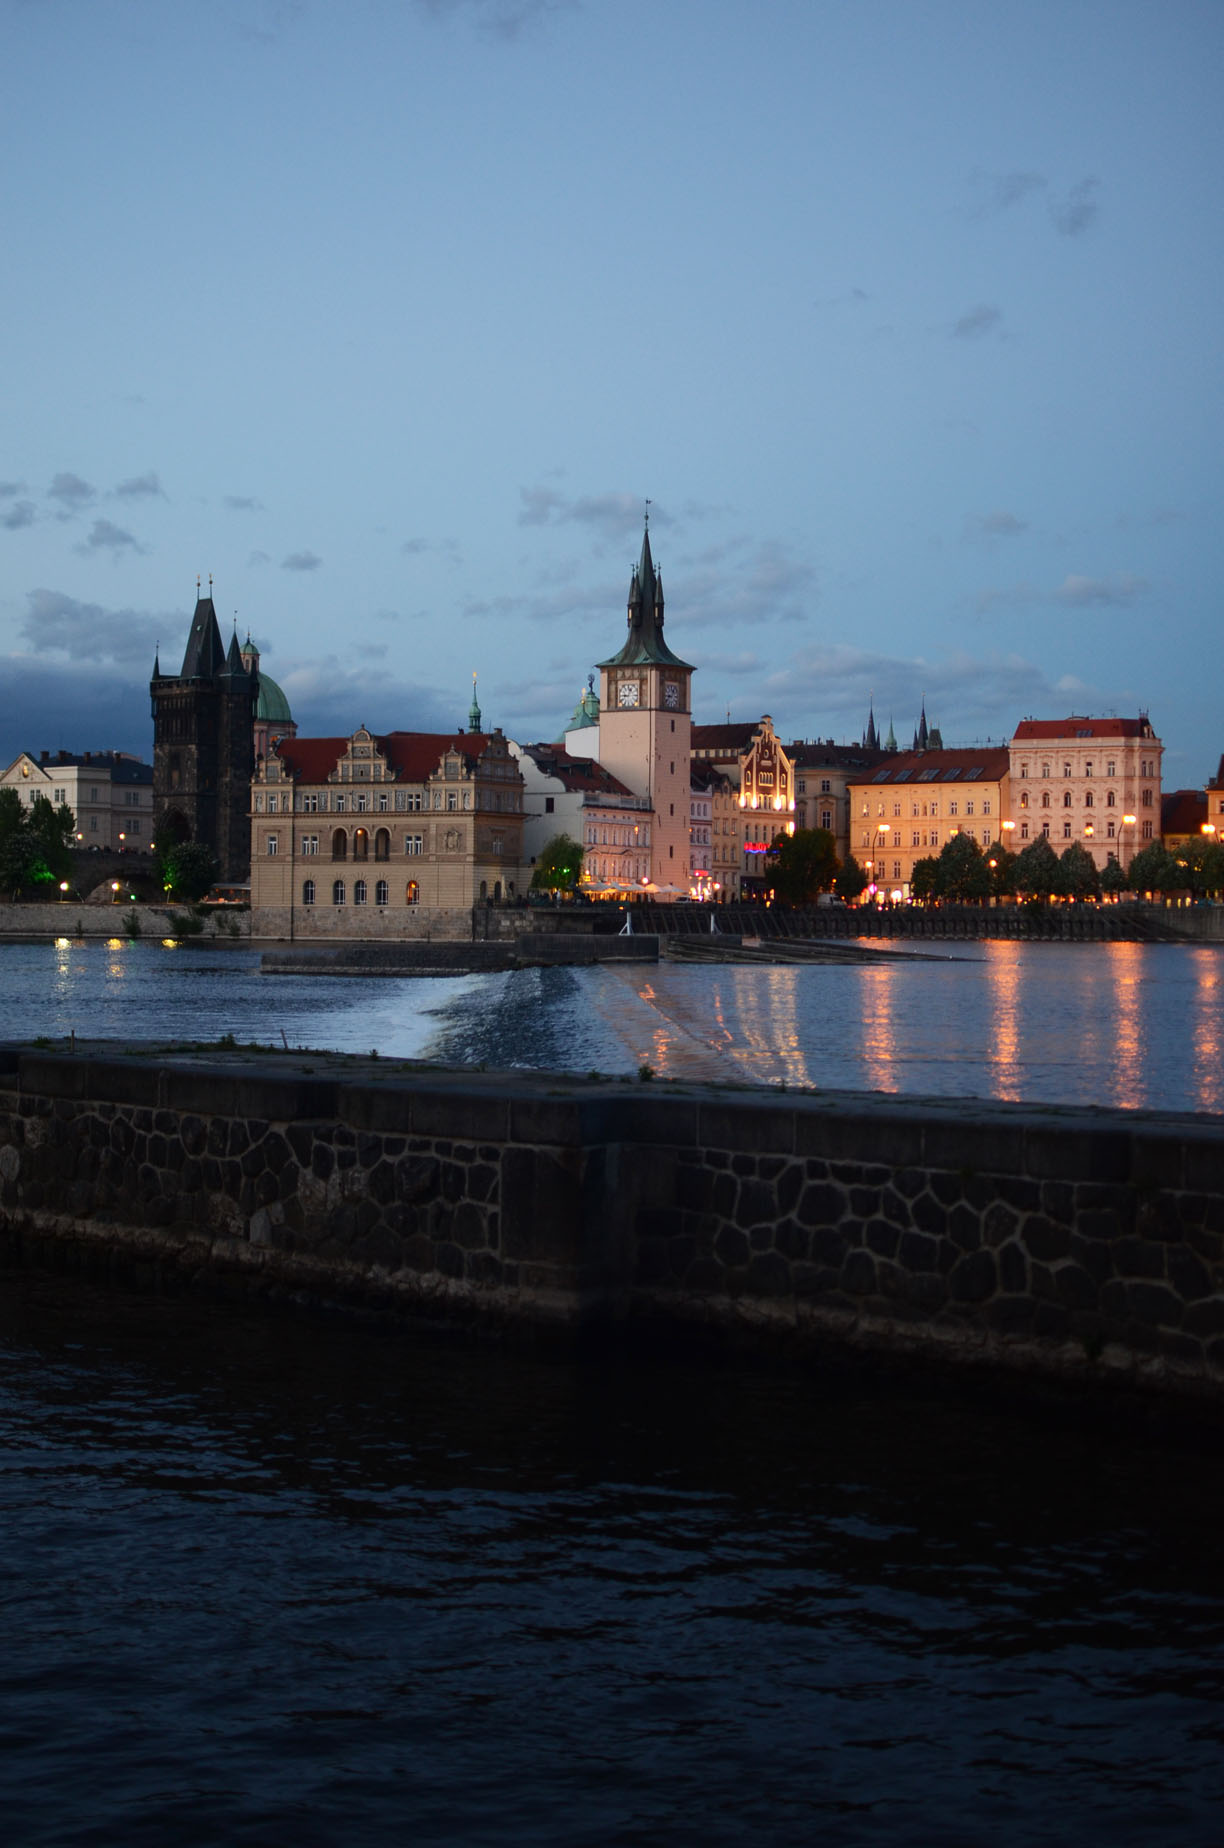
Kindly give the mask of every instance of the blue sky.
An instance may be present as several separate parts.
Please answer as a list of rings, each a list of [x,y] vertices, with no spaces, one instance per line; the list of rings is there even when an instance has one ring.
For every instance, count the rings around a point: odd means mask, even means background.
[[[1148,710],[1166,745],[1165,786],[1202,783],[1224,750],[1219,698],[1221,367],[1224,9],[1216,0],[1024,0],[345,0],[0,0],[6,361],[0,376],[0,759],[41,747],[152,749],[146,689],[156,642],[166,668],[180,665],[198,576],[213,575],[218,613],[254,634],[306,732],[462,723],[476,669],[485,719],[524,739],[557,735],[594,663],[619,646],[647,496],[673,646],[695,663],[698,719],[773,717],[784,736],[856,738],[870,697],[907,743],[922,699],[949,744],[1006,736],[1020,717]]]

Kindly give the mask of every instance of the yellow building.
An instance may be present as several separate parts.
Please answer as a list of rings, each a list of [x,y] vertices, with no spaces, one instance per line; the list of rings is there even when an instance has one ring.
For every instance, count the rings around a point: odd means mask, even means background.
[[[972,749],[928,750],[889,755],[876,769],[850,782],[851,851],[882,896],[909,897],[914,862],[938,854],[950,838],[962,832],[984,849],[1000,840],[1016,849],[1018,844],[1008,811],[1009,759],[1007,747],[977,747]]]

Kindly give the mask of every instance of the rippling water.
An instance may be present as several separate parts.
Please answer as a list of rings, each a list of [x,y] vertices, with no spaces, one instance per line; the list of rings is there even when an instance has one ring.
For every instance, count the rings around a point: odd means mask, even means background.
[[[0,1035],[13,1038],[87,1036],[130,1040],[236,1038],[461,1063],[632,1073],[646,1063],[662,1076],[1224,1112],[1224,946],[984,943],[959,946],[956,957],[893,955],[859,965],[697,968],[671,964],[521,971],[500,975],[414,979],[262,976],[255,951],[116,943],[0,946]]]
[[[0,1579],[5,1650],[0,1710],[0,1807],[6,1841],[26,1844],[800,1842],[927,1844],[1216,1841],[1224,1789],[1224,1498],[1213,1464],[1167,1445],[842,1381],[749,1377],[649,1366],[573,1369],[327,1325],[302,1325],[12,1273],[0,1276]]]

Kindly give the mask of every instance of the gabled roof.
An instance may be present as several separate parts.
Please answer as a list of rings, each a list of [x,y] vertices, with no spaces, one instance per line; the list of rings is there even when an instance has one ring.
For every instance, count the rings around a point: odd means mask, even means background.
[[[1128,738],[1156,738],[1146,715],[1131,719],[1082,717],[1074,715],[1062,720],[1023,720],[1018,724],[1012,740],[1013,744],[1028,742],[1055,741],[1076,742]]]
[[[759,728],[759,721],[704,725],[694,724],[691,728],[691,749],[694,754],[746,754]]]
[[[474,765],[495,741],[493,734],[459,732],[444,734],[397,733],[369,735],[399,782],[420,783],[432,776],[447,753],[454,750]],[[283,739],[275,747],[275,756],[304,784],[323,784],[349,750],[353,737],[348,737]]]
[[[539,773],[558,780],[567,792],[590,792],[636,799],[635,793],[601,764],[592,759],[573,757],[564,748],[552,743],[520,745],[521,754],[529,757]]]

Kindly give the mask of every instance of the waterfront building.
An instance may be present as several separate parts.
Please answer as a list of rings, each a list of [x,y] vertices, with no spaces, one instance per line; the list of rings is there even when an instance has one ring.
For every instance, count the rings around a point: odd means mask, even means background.
[[[258,666],[245,661],[235,632],[228,651],[223,647],[209,582],[210,596],[197,599],[180,675],[164,675],[156,658],[150,688],[154,733],[153,788],[154,828],[165,817],[172,817],[188,838],[206,845],[216,857],[223,882],[245,881],[250,865],[249,793],[255,758],[254,731],[259,691]]]
[[[43,750],[36,756],[22,752],[0,776],[0,787],[15,787],[24,805],[30,807],[39,793],[55,805],[68,806],[75,818],[75,843],[77,850],[146,851],[151,847],[153,828],[153,767],[130,754],[114,751],[76,753]]]
[[[794,767],[796,800],[795,823],[798,829],[824,829],[834,835],[838,859],[844,861],[851,852],[851,785],[856,776],[861,777],[885,761],[886,747],[877,741],[874,745],[839,746],[830,741],[796,741],[788,749]],[[869,720],[869,729],[874,731],[874,716]],[[897,754],[894,740],[892,754]]]
[[[593,758],[573,757],[561,744],[511,744],[509,748],[522,776],[524,797],[523,861],[526,882],[546,843],[563,833],[584,846],[583,890],[593,893],[606,892],[619,895],[638,888],[649,875],[652,809],[648,798],[637,796]]]
[[[379,736],[361,726],[350,737],[286,739],[257,768],[250,788],[251,900],[256,935],[391,937],[428,931],[432,914],[516,900],[523,890],[523,777],[501,731],[442,734],[395,732]]]
[[[1185,789],[1162,794],[1160,835],[1163,846],[1170,852],[1193,841],[1201,841],[1205,835],[1214,836],[1217,830],[1215,825],[1209,821],[1209,792],[1203,789]]]
[[[689,867],[691,724],[691,665],[672,652],[664,636],[664,595],[661,577],[653,562],[647,525],[638,562],[632,574],[628,600],[627,634],[619,651],[601,663],[597,753],[599,762],[625,787],[648,800],[652,813],[650,846],[648,852],[649,882],[664,901],[687,893]]]
[[[742,868],[742,820],[738,802],[739,782],[713,764],[694,758],[690,780],[693,794],[691,896],[726,903],[739,897]]]
[[[732,877],[728,883],[734,897],[763,895],[767,884],[764,874],[765,856],[778,832],[793,833],[796,822],[796,773],[791,755],[776,736],[769,714],[754,723],[730,723],[693,727],[693,750],[695,765],[716,769],[733,784],[733,802],[716,816],[711,812],[712,833],[726,826],[735,854],[728,853],[723,863]],[[719,832],[710,844],[722,847],[725,837]]]
[[[985,849],[1000,839],[1019,845],[1009,826],[1009,755],[1006,746],[912,751],[886,756],[876,768],[850,778],[851,851],[881,893],[909,897],[914,862],[937,855],[950,838],[963,832]]]
[[[1205,830],[1210,836],[1224,843],[1224,757],[1222,755],[1215,776],[1208,781],[1205,790],[1206,803]]]
[[[1138,850],[1159,837],[1161,828],[1161,766],[1163,747],[1145,713],[1132,718],[1072,716],[1061,720],[1024,720],[1018,725],[1009,746],[1015,848],[1020,848],[1043,833],[1059,854],[1074,841],[1087,848],[1100,870],[1114,856],[1125,870]]]

